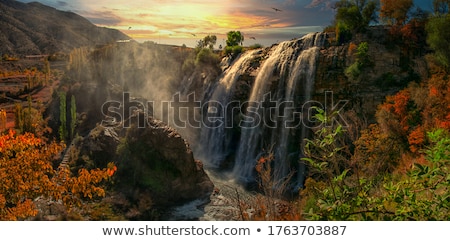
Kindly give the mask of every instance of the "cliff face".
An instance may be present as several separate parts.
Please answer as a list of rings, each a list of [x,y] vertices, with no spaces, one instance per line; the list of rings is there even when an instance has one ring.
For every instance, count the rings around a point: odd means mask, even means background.
[[[405,87],[411,82],[417,82],[426,77],[428,72],[425,60],[423,56],[405,56],[400,47],[396,46],[390,46],[388,35],[388,30],[382,27],[374,27],[364,34],[359,34],[353,38],[350,42],[339,46],[328,44],[328,46],[321,49],[318,62],[315,82],[314,99],[324,103],[325,92],[330,91],[333,93],[335,103],[340,100],[349,100],[348,108],[352,109],[364,117],[371,122],[375,121],[374,116],[377,109],[378,105],[385,101],[386,96],[394,94]],[[361,73],[357,78],[349,78],[345,73],[346,69],[356,61],[356,47],[363,42],[368,42],[368,52],[369,66],[362,68]],[[327,42],[333,41],[335,37],[333,33],[328,33]]]
[[[52,54],[58,52],[68,52],[75,48],[86,46],[94,46],[98,44],[106,44],[120,40],[131,38],[117,30],[99,27],[95,26],[86,19],[74,13],[61,11],[56,9],[36,2],[26,3],[10,0],[0,0],[0,54],[21,55]]]
[[[134,125],[129,128],[96,126],[85,138],[73,141],[77,153],[69,163],[72,168],[85,167],[91,168],[104,167],[109,162],[115,162],[118,168],[111,186],[111,191],[105,201],[113,205],[115,210],[120,210],[119,214],[130,220],[151,220],[155,218],[155,212],[160,212],[170,207],[194,200],[199,200],[203,203],[208,202],[214,186],[204,170],[201,162],[195,159],[187,141],[175,130],[160,121],[150,118],[146,122],[146,128],[139,128]],[[138,119],[132,119],[134,124]],[[144,117],[140,116],[142,122]]]
[[[348,100],[349,104],[345,107],[353,109],[359,113],[365,115],[369,120],[374,121],[374,115],[378,105],[384,101],[386,96],[394,94],[405,87],[411,82],[418,82],[422,79],[427,77],[428,71],[424,56],[406,56],[400,47],[391,44],[388,35],[388,30],[383,27],[373,27],[363,34],[356,35],[350,42],[340,45],[335,45],[335,33],[325,33],[325,43],[320,49],[320,53],[317,60],[312,99],[325,104],[325,92],[332,92],[335,102],[342,100]],[[232,100],[247,101],[261,67],[272,53],[276,45],[274,46],[262,49],[252,62],[247,65],[234,86]],[[363,42],[368,42],[368,52],[369,66],[362,68],[361,73],[357,78],[349,78],[345,73],[348,68],[357,61],[356,47]],[[276,70],[269,79],[271,83],[270,92],[277,92],[278,83],[284,78]],[[299,87],[295,95],[302,95]]]
[[[204,171],[202,163],[194,159],[193,154],[187,142],[176,130],[157,120],[150,118],[146,120],[148,125],[147,128],[141,128],[133,127],[126,131],[124,143],[119,152],[118,168],[124,169],[124,173],[117,175],[121,176],[121,183],[127,187],[133,187],[143,189],[148,189],[151,194],[152,198],[156,206],[168,206],[178,204],[196,199],[208,199],[213,190],[213,185],[209,178]]]
[[[340,45],[336,44],[334,33],[321,33],[309,34],[300,39],[288,41],[256,51],[250,50],[242,54],[224,70],[223,74],[212,83],[198,82],[213,88],[202,88],[206,91],[204,100],[225,105],[232,102],[240,103],[238,112],[234,109],[225,113],[209,113],[209,107],[203,111],[203,118],[212,117],[232,122],[232,128],[217,127],[201,129],[201,143],[195,154],[215,168],[235,167],[232,172],[245,182],[252,182],[255,178],[255,162],[269,152],[274,154],[274,172],[282,177],[293,171],[296,176],[293,185],[294,189],[302,185],[305,168],[298,160],[303,156],[302,151],[303,140],[311,135],[312,120],[309,103],[313,102],[330,112],[339,111],[347,123],[339,122],[344,125],[357,121],[354,135],[359,136],[358,129],[376,121],[375,115],[378,105],[385,101],[386,96],[394,94],[412,82],[417,82],[426,77],[428,71],[424,57],[392,42],[385,27],[372,27],[363,34],[355,35],[350,42]],[[257,105],[257,108],[247,109],[250,104]]]

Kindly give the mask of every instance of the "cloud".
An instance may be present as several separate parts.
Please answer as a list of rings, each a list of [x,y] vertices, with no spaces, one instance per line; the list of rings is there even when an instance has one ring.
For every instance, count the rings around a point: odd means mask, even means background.
[[[188,0],[184,1],[178,0],[155,0],[151,1],[143,0],[99,0],[95,1],[87,0],[37,0],[41,1],[52,2],[55,7],[76,12],[95,24],[119,29],[135,38],[152,37],[159,37],[163,35],[170,35],[170,38],[180,37],[193,38],[192,32],[196,34],[197,38],[207,34],[223,35],[232,30],[237,30],[257,36],[264,34],[277,39],[274,35],[278,35],[280,40],[294,36],[309,29],[300,29],[301,27],[316,26],[326,26],[332,22],[333,12],[325,8],[335,1],[331,0],[228,0],[224,1],[208,0]],[[274,11],[273,8],[281,9],[283,11]]]
[[[76,12],[86,18],[93,23],[98,25],[111,26],[117,25],[123,22],[123,18],[118,16],[114,13],[110,11],[78,11]]]
[[[68,6],[69,4],[67,2],[63,1],[57,1],[56,4],[58,7],[62,7],[63,8]]]
[[[312,1],[308,6],[307,4],[306,8],[316,8],[320,7],[322,10],[331,9],[337,1],[335,0],[312,0]]]
[[[283,5],[286,6],[292,6],[296,5],[296,0],[287,0],[283,2]]]

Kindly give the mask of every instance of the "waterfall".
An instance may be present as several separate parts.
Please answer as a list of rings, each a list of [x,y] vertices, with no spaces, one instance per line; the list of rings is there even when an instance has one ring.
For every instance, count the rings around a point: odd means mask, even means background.
[[[249,50],[240,55],[222,75],[216,85],[211,91],[213,93],[208,93],[209,98],[207,105],[206,115],[204,118],[201,134],[201,147],[200,156],[206,163],[208,165],[215,168],[220,167],[221,163],[226,159],[230,151],[231,137],[227,129],[233,121],[227,112],[227,106],[230,102],[234,87],[237,80],[245,70],[245,67],[249,65],[250,62],[260,50]]]
[[[256,77],[251,93],[247,110],[241,130],[241,135],[233,173],[241,182],[253,182],[255,178],[254,173],[256,162],[264,152],[272,152],[275,158],[274,163],[274,174],[276,179],[280,180],[289,174],[292,169],[298,168],[291,165],[288,157],[290,153],[289,146],[294,145],[296,150],[300,150],[300,145],[295,146],[301,140],[297,136],[297,143],[290,138],[293,128],[286,128],[285,123],[294,121],[294,108],[298,106],[298,102],[304,103],[311,99],[313,89],[316,65],[320,47],[324,45],[325,35],[320,33],[307,34],[301,39],[283,42],[274,48],[262,65]],[[297,126],[301,133],[302,138],[307,130],[301,126]],[[303,96],[294,96],[299,92]],[[268,103],[271,108],[266,108]],[[299,158],[299,153],[294,158]]]
[[[311,94],[313,90],[315,75],[317,58],[319,53],[319,47],[312,47],[302,51],[296,61],[293,69],[290,73],[287,85],[285,89],[285,101],[293,103],[294,99],[295,90],[299,81],[303,81],[302,101],[303,103],[311,100]],[[287,176],[289,172],[288,154],[289,136],[292,129],[287,123],[293,121],[294,113],[293,108],[286,108],[281,119],[280,134],[276,151],[276,160],[280,160],[274,164],[276,165],[275,172],[275,178],[279,180],[280,179]],[[301,136],[300,140],[305,139],[307,131],[306,126],[302,124],[300,127],[301,129]]]
[[[259,104],[262,103],[264,96],[268,89],[271,81],[270,78],[279,63],[284,71],[287,64],[294,54],[292,46],[294,42],[282,42],[277,46],[261,66],[255,81],[248,103],[249,103],[248,108],[252,108],[252,116],[247,112],[247,117],[257,122],[261,122],[261,116],[262,112]],[[241,137],[235,162],[234,173],[238,178],[246,182],[253,178],[253,172],[259,153],[263,150],[263,146],[261,142],[264,125],[261,123],[257,123],[245,122],[241,128]]]

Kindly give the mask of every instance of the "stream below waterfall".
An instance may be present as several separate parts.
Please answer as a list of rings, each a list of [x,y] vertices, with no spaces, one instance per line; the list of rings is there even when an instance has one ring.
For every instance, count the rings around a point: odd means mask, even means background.
[[[209,170],[205,170],[213,183],[214,183],[215,187],[213,194],[210,196],[210,200],[204,200],[198,199],[174,208],[168,212],[164,220],[173,221],[227,221],[240,220],[240,212],[238,206],[238,200],[245,201],[251,199],[254,194],[244,188],[228,177],[228,175]]]

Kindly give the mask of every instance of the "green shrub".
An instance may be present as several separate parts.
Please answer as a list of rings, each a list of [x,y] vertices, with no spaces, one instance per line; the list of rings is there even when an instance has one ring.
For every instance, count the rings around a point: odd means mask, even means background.
[[[366,42],[362,42],[358,45],[356,55],[356,62],[349,66],[345,71],[345,75],[351,80],[355,80],[359,78],[362,73],[363,69],[372,65],[372,63],[370,60],[370,56],[368,55],[369,47],[368,43]]]
[[[441,16],[435,16],[429,20],[426,26],[426,30],[428,34],[427,38],[427,42],[434,51],[434,56],[438,63],[448,70],[450,69],[450,31],[448,31],[450,24],[450,14],[446,14]]]
[[[369,47],[368,43],[366,42],[361,42],[358,46],[356,56],[357,56],[357,60],[363,64],[363,65],[367,65],[369,61],[368,55]]]
[[[439,129],[427,134],[430,144],[424,152],[426,161],[424,164],[415,163],[411,170],[404,175],[389,175],[365,176],[360,174],[359,167],[364,163],[355,163],[347,166],[343,166],[339,156],[345,146],[339,145],[338,138],[343,131],[340,125],[333,127],[325,126],[315,132],[315,138],[308,140],[305,149],[306,157],[302,160],[309,164],[310,176],[305,183],[305,188],[301,194],[303,198],[302,202],[304,217],[309,220],[392,220],[396,221],[415,220],[435,220],[446,221],[450,220],[450,197],[449,193],[450,179],[450,134],[445,130]],[[322,110],[315,117],[324,124],[327,120]]]
[[[201,63],[206,64],[211,64],[215,65],[219,63],[221,58],[210,49],[208,48],[202,48],[198,53],[196,57],[195,63],[197,64]]]
[[[184,74],[191,73],[194,71],[195,67],[195,60],[192,58],[187,58],[183,63],[182,67],[182,71]]]
[[[254,49],[263,48],[264,46],[258,43],[251,45],[247,48],[250,49]]]
[[[336,40],[338,44],[342,44],[348,42],[352,37],[351,29],[345,24],[341,22],[338,22],[336,26]]]
[[[355,62],[346,69],[345,70],[345,74],[348,79],[352,80],[356,80],[361,74],[361,67],[359,62]]]

